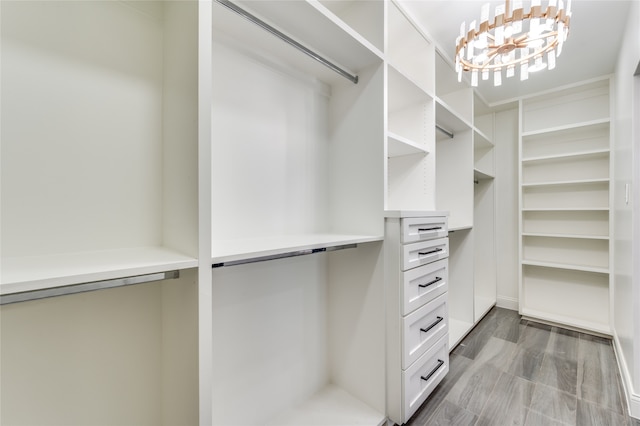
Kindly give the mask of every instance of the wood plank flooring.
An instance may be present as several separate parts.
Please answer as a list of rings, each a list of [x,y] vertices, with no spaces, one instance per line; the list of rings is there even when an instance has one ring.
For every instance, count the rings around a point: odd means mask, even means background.
[[[540,426],[572,425],[579,426],[601,425],[606,426],[640,426],[640,421],[629,417],[611,341],[607,339],[524,320],[514,311],[494,307],[485,317],[451,353],[449,373],[429,398],[410,420],[406,426],[438,425],[501,426],[507,425]]]

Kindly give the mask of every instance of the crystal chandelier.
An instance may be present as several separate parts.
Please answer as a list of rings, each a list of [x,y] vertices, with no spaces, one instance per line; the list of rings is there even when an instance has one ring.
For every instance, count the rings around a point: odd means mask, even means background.
[[[567,38],[571,13],[571,0],[568,0],[566,10],[562,0],[549,0],[546,10],[542,9],[541,0],[532,0],[529,13],[524,13],[522,0],[514,0],[512,11],[510,7],[510,0],[506,0],[504,4],[496,6],[493,22],[489,21],[490,4],[484,4],[481,9],[480,24],[476,28],[476,20],[472,21],[468,28],[462,23],[460,29],[460,34],[456,41],[456,71],[458,75],[458,81],[462,81],[462,71],[471,71],[471,83],[474,87],[478,85],[478,73],[484,80],[488,80],[492,71],[495,87],[502,84],[502,70],[506,72],[506,77],[513,77],[518,66],[521,80],[526,80],[530,72],[541,70],[548,66],[550,70],[555,68],[556,59],[561,53],[563,44]]]

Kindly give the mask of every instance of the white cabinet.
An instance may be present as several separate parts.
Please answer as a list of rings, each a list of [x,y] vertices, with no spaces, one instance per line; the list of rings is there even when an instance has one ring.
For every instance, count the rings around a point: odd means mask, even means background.
[[[448,247],[448,218],[444,212],[388,211],[385,228],[385,275],[387,331],[386,366],[387,388],[387,416],[398,424],[406,423],[448,372],[449,332],[448,292],[449,284]],[[418,236],[425,241],[412,242],[421,228],[426,232]],[[415,261],[407,263],[408,258]]]
[[[523,315],[606,334],[612,331],[609,323],[610,225],[609,219],[610,195],[610,153],[609,78],[580,84],[542,96],[521,100],[520,141],[520,248],[521,267],[520,298],[520,310]]]

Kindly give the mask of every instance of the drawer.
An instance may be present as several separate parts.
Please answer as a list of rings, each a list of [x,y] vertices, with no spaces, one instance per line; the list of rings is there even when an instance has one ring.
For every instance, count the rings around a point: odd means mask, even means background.
[[[448,235],[448,218],[445,216],[438,216],[434,217],[412,218],[405,218],[401,219],[401,241],[403,244],[445,237]]]
[[[406,369],[439,340],[443,336],[448,334],[448,317],[447,294],[443,294],[434,300],[428,303],[416,311],[403,318],[403,341],[402,368]]]
[[[449,370],[448,335],[445,335],[428,351],[421,357],[408,369],[402,373],[403,403],[403,423],[408,420],[428,397],[437,385],[445,376]]]
[[[448,291],[448,259],[443,259],[401,273],[403,278],[402,293],[403,306],[402,311],[402,315],[406,315],[444,293]]]
[[[449,243],[448,238],[440,238],[442,239],[430,240],[404,245],[402,246],[403,254],[402,263],[404,271],[448,257],[449,249]]]

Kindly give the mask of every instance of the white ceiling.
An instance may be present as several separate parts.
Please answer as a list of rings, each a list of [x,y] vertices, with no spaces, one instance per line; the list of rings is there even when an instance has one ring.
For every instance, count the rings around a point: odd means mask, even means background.
[[[528,80],[520,81],[518,73],[512,78],[503,78],[503,86],[493,87],[492,78],[488,81],[480,81],[477,89],[481,96],[490,104],[501,103],[531,94],[580,81],[613,73],[614,71],[630,5],[634,0],[572,0],[572,10],[571,25],[568,38],[554,70],[545,70],[530,74]],[[399,0],[428,33],[444,56],[453,63],[455,48],[455,41],[460,29],[460,24],[464,21],[468,24],[473,20],[479,20],[481,6],[487,2],[491,3],[491,11],[495,10],[495,6],[505,2],[498,0]],[[530,1],[524,0],[524,9],[528,12]],[[543,9],[547,4],[547,0],[542,0]]]

